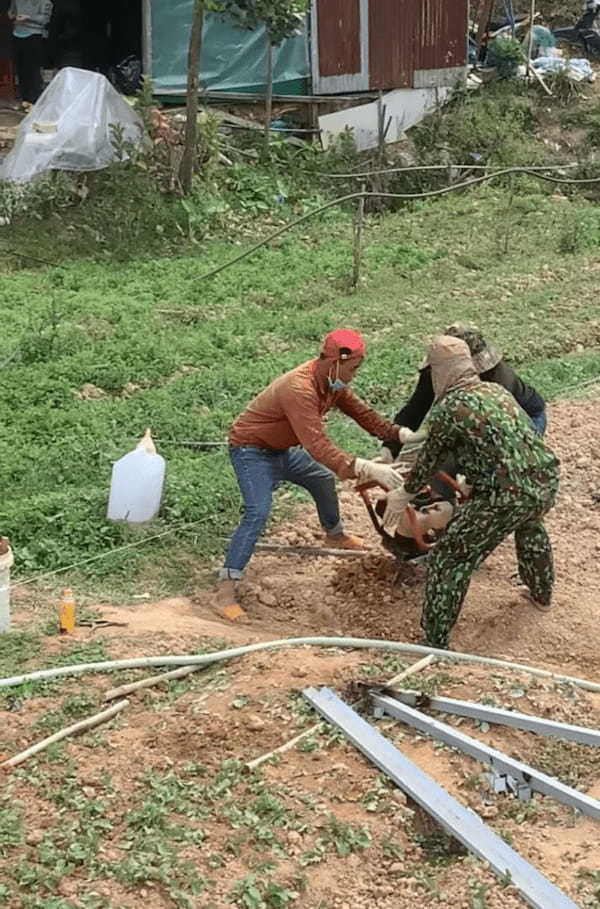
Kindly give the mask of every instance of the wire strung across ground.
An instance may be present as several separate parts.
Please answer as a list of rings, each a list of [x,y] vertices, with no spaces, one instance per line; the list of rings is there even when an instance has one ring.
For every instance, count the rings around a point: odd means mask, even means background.
[[[159,533],[148,536],[142,539],[104,552],[81,560],[72,564],[65,566],[36,575],[21,581],[16,581],[9,585],[9,590],[19,587],[25,586],[56,575],[102,559],[110,557],[127,550],[138,548],[154,540],[165,537],[171,534],[186,530],[196,526],[207,522],[207,516],[192,522],[190,522],[175,526]]]
[[[16,581],[10,585],[8,589],[29,585],[45,579],[102,559],[107,558],[124,551],[141,547],[145,544],[172,534],[187,530],[207,522],[208,518],[204,517],[195,521],[175,526],[159,533],[148,536],[142,539],[117,548],[111,549],[97,555],[86,558],[75,563],[36,575],[21,581]],[[216,442],[197,442],[169,440],[171,444],[196,447],[217,445],[220,449],[226,443]],[[566,392],[589,386],[600,382],[600,376],[568,386],[561,390],[560,395]]]
[[[412,200],[433,197],[479,184],[505,175],[518,173],[529,175],[548,182],[570,185],[591,185],[600,183],[600,177],[573,179],[556,177],[541,172],[549,170],[560,170],[577,167],[576,163],[561,165],[514,167],[506,168],[442,188],[418,193],[357,192],[335,199],[287,224],[248,250],[221,266],[203,275],[201,279],[209,278],[250,255],[288,230],[329,208],[351,200],[365,198],[382,198]],[[391,173],[410,171],[460,169],[473,170],[488,169],[486,165],[424,165],[395,168],[354,174],[336,174],[318,173],[316,175],[331,178],[363,178]],[[39,257],[3,246],[2,250],[6,255],[43,264],[55,268],[61,268],[61,265]]]
[[[577,179],[559,178],[527,168],[517,167],[510,167],[477,177],[439,189],[415,193],[397,193],[362,191],[351,193],[328,202],[316,209],[310,211],[282,227],[237,256],[225,263],[200,276],[200,280],[211,278],[248,257],[261,248],[267,245],[282,234],[328,209],[349,201],[371,198],[413,201],[440,196],[457,190],[471,187],[504,176],[512,174],[526,174],[545,181],[557,184],[580,185],[600,184],[600,177]]]
[[[445,164],[443,165],[410,165],[377,170],[349,173],[336,173],[314,172],[313,175],[335,179],[347,179],[358,178],[363,179],[374,176],[378,176],[398,173],[432,171],[463,170],[490,170],[490,165],[466,164]],[[581,166],[577,162],[559,165],[522,165],[528,172],[559,171],[575,168]]]

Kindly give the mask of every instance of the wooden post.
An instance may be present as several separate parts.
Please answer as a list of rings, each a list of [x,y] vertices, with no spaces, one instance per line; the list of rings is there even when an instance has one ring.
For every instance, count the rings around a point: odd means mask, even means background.
[[[377,101],[377,117],[378,139],[378,164],[381,169],[384,156],[384,146],[385,138],[384,129],[385,109],[382,98],[382,91],[379,90]]]
[[[514,39],[516,35],[515,15],[514,10],[513,0],[507,0],[507,9],[511,22],[511,37]]]
[[[361,196],[358,201],[356,215],[354,223],[354,240],[353,263],[353,269],[351,287],[356,291],[360,277],[360,270],[362,254],[362,236],[364,219],[366,183],[361,183]]]
[[[494,0],[483,0],[477,24],[477,41],[478,49],[481,48],[493,10],[494,4]]]
[[[104,702],[124,697],[129,694],[138,690],[153,687],[166,681],[183,678],[203,667],[196,666],[183,666],[174,670],[162,673],[159,675],[145,678],[136,682],[129,683],[109,690],[104,694]]]
[[[186,106],[186,119],[184,145],[184,149],[179,171],[179,176],[183,192],[187,195],[191,190],[197,155],[199,69],[201,56],[204,16],[204,0],[196,0],[188,53],[187,93]]]
[[[151,0],[142,0],[142,49],[143,71],[147,79],[152,79],[152,7]]]
[[[111,719],[122,710],[128,706],[129,702],[126,698],[113,706],[95,715],[63,729],[35,744],[0,764],[0,768],[6,770],[19,765],[28,759],[51,745],[68,737],[88,730]]]

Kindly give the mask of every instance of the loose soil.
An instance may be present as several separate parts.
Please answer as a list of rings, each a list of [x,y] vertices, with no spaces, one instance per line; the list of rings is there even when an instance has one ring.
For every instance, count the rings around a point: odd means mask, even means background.
[[[284,906],[287,902],[245,902],[231,895],[235,884],[250,875],[267,882],[272,874],[297,896],[287,901],[305,909],[395,909],[432,905],[500,909],[525,905],[514,889],[503,885],[484,865],[441,844],[426,817],[380,777],[349,743],[329,733],[318,734],[262,767],[257,778],[243,776],[232,789],[239,806],[252,799],[250,779],[259,779],[277,794],[295,820],[277,827],[278,849],[250,837],[234,848],[231,844],[241,827],[233,825],[229,801],[200,823],[206,836],[203,846],[182,846],[182,851],[212,883],[188,905],[218,909],[227,906]],[[123,859],[124,816],[142,802],[144,773],[185,773],[188,762],[200,762],[211,780],[227,758],[244,762],[279,746],[316,721],[299,694],[304,686],[330,685],[349,701],[356,697],[356,679],[388,679],[411,661],[380,652],[302,647],[291,651],[261,652],[199,672],[179,683],[133,695],[130,706],[112,725],[63,746],[84,797],[98,798],[106,768],[118,800],[113,829],[101,846],[105,860],[118,865]],[[212,611],[209,591],[200,591],[193,597],[97,608],[105,619],[127,622],[127,628],[78,629],[80,641],[99,639],[113,657],[188,652],[284,637],[331,634],[419,642],[424,567],[407,568],[393,590],[394,562],[380,547],[361,502],[349,487],[341,493],[347,529],[362,535],[369,552],[351,559],[258,555],[252,561],[241,597],[249,619],[244,625],[223,624]],[[555,552],[557,579],[554,609],[541,615],[520,596],[512,541],[507,541],[475,575],[451,644],[454,649],[510,659],[600,681],[598,621],[600,614],[600,406],[597,399],[558,402],[550,408],[549,443],[563,461],[559,503],[547,521]],[[386,718],[377,724],[408,756],[463,803],[470,806],[579,905],[600,907],[600,841],[598,824],[541,795],[527,802],[489,792],[481,765]],[[600,695],[524,674],[437,662],[411,680],[409,685],[465,699],[492,698],[497,705],[586,726],[600,727]],[[600,799],[600,750],[499,727],[480,727],[464,719],[462,729]],[[64,906],[85,906],[84,894],[94,892],[114,907],[170,907],[179,905],[157,881],[117,882],[111,875],[91,880],[82,870],[66,874],[58,887]],[[42,755],[27,774],[14,774],[8,784],[14,799],[27,807],[23,855],[35,863],[40,842],[61,820],[61,812],[35,785],[36,778],[57,772],[56,763]],[[16,709],[0,709],[0,749],[8,755],[46,735],[34,727],[55,704],[48,696],[32,697]],[[321,535],[311,506],[290,525],[278,528],[270,540],[297,546],[321,544]],[[369,828],[370,845],[352,847],[349,853],[322,846],[330,813],[342,824]],[[101,703],[101,692],[121,682],[122,676],[86,676],[84,681],[64,681],[50,697],[84,692]],[[24,593],[17,600],[17,624],[30,621],[31,607]],[[55,660],[63,639],[47,637],[46,654]],[[264,860],[277,861],[276,871],[259,871]],[[218,852],[224,864],[216,869],[208,860]],[[0,884],[5,865],[0,841]]]

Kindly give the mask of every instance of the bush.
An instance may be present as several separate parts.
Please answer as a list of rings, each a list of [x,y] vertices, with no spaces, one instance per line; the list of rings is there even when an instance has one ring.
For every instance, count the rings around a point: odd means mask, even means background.
[[[476,93],[457,93],[452,102],[411,131],[417,150],[417,155],[421,163],[489,164],[501,166],[524,164],[550,163],[551,154],[546,146],[539,142],[532,141],[539,125],[534,99],[530,97],[524,84],[497,82]]]
[[[500,79],[515,78],[519,66],[523,61],[523,52],[520,42],[515,38],[508,36],[500,35],[495,38],[489,46],[487,60],[488,64],[495,66]]]

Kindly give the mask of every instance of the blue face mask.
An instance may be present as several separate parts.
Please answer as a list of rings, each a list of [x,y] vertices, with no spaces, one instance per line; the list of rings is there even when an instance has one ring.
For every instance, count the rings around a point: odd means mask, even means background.
[[[343,390],[347,387],[347,383],[340,379],[339,377],[333,380],[328,376],[329,389],[335,392]]]

